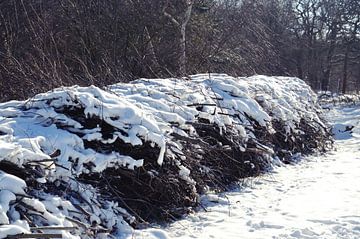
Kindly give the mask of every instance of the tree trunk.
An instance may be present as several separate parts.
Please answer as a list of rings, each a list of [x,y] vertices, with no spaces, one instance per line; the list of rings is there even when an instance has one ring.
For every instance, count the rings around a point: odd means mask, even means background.
[[[300,79],[304,79],[303,68],[303,57],[302,53],[303,47],[301,50],[297,50],[296,55],[296,63],[297,75]]]
[[[348,72],[348,61],[349,51],[350,49],[349,44],[347,44],[345,53],[344,58],[343,73],[342,90],[342,94],[345,94],[346,93],[348,77],[347,70]]]
[[[167,5],[164,6],[163,11],[164,15],[170,19],[171,21],[179,31],[180,35],[179,40],[179,53],[178,58],[179,66],[178,73],[183,76],[186,75],[186,61],[187,63],[186,54],[186,27],[190,19],[192,11],[194,0],[184,0],[185,2],[186,7],[183,15],[180,20],[177,19],[166,11]]]
[[[360,63],[358,63],[358,75],[359,77],[357,79],[357,86],[358,94],[360,94]]]
[[[335,49],[335,40],[331,40],[331,41],[326,59],[326,68],[323,75],[322,82],[322,90],[324,91],[328,91],[329,89],[330,77],[332,66],[332,62],[331,64],[332,59]]]
[[[160,65],[159,65],[152,39],[150,35],[147,27],[145,25],[144,32],[147,43],[146,48],[146,54],[149,58],[149,64],[148,66],[153,74],[156,74],[160,68]]]
[[[186,56],[186,27],[190,19],[192,10],[193,2],[192,0],[187,0],[186,2],[187,6],[184,17],[184,19],[181,24],[180,29],[180,33],[181,35],[179,47],[180,47],[179,66],[179,73],[182,75],[186,75],[186,61],[187,63]]]

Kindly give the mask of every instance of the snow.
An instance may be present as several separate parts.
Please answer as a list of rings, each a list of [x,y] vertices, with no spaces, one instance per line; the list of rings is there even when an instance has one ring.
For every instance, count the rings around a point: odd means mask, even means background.
[[[15,194],[20,194],[24,195],[25,194],[24,189],[26,187],[26,183],[21,179],[15,176],[9,174],[3,173],[5,172],[0,171],[0,190],[3,191],[3,190],[7,190]]]
[[[0,238],[6,238],[7,236],[20,234],[23,233],[28,233],[29,231],[24,229],[22,226],[14,225],[2,225],[0,228]]]
[[[274,133],[271,121],[276,119],[288,122],[288,131],[298,132],[297,125],[301,118],[311,119],[323,125],[318,116],[319,109],[316,104],[317,96],[302,80],[291,77],[271,77],[259,75],[246,78],[242,77],[237,78],[222,74],[201,74],[190,76],[190,80],[181,80],[173,78],[167,79],[140,79],[127,84],[115,84],[107,88],[119,96],[125,97],[143,110],[145,115],[153,115],[162,130],[167,134],[181,130],[189,130],[189,125],[185,122],[193,122],[197,119],[205,119],[216,124],[224,131],[230,126],[234,127],[243,138],[245,144],[249,138],[255,137],[251,132],[251,119],[266,127],[268,131]]]
[[[183,155],[181,143],[175,141],[171,134],[176,133],[183,136],[193,136],[198,133],[191,124],[200,120],[206,120],[217,125],[221,131],[235,130],[241,138],[240,146],[245,150],[250,139],[256,140],[252,126],[253,120],[270,133],[276,133],[272,126],[272,121],[277,119],[287,122],[288,133],[297,131],[297,125],[301,118],[311,119],[322,125],[322,121],[317,114],[320,110],[316,103],[316,96],[304,82],[297,78],[283,77],[254,76],[247,78],[237,78],[222,74],[201,74],[191,76],[187,79],[140,79],[128,84],[121,83],[109,86],[104,90],[94,86],[86,87],[73,86],[56,89],[52,91],[40,94],[26,101],[12,101],[0,104],[0,161],[6,161],[16,164],[19,168],[38,167],[45,174],[36,178],[37,182],[53,184],[57,187],[62,186],[70,191],[79,192],[80,199],[68,194],[65,200],[66,191],[54,195],[39,189],[28,188],[24,180],[16,176],[0,172],[0,225],[0,238],[22,232],[29,232],[29,222],[21,219],[19,209],[13,205],[23,195],[21,207],[30,208],[43,216],[32,222],[36,225],[76,226],[80,223],[89,228],[91,224],[100,223],[116,235],[124,235],[131,229],[127,222],[134,220],[126,211],[111,200],[100,200],[98,191],[89,184],[81,183],[76,179],[80,174],[100,173],[110,167],[131,170],[141,167],[145,164],[144,159],[136,159],[120,151],[103,152],[85,146],[85,141],[94,143],[110,144],[119,139],[123,142],[135,147],[148,143],[160,150],[155,161],[160,167],[172,155]],[[178,159],[175,163],[180,179],[193,186],[195,182],[191,177],[191,171]],[[59,231],[66,238],[85,238],[81,228],[75,232]],[[168,233],[162,229],[149,229],[149,233],[158,238],[166,238]],[[100,124],[96,124],[98,118],[114,130],[109,137]],[[271,148],[263,146],[270,155],[274,153]],[[56,150],[60,152],[57,157],[50,157]],[[79,120],[70,114],[81,114]],[[275,157],[272,164],[279,164]],[[253,225],[268,225],[257,222]],[[180,160],[187,160],[184,155]],[[170,149],[169,144],[175,146]],[[94,125],[85,125],[90,122]],[[79,223],[74,222],[74,217]],[[156,171],[150,173],[156,175]]]
[[[265,238],[288,239],[308,239],[312,238],[341,239],[353,239],[360,238],[360,106],[334,108],[326,115],[335,127],[336,149],[324,155],[316,155],[305,158],[297,165],[283,165],[274,169],[274,171],[259,178],[250,179],[237,189],[233,191],[219,195],[211,194],[202,197],[202,202],[206,207],[206,211],[201,211],[190,215],[164,228],[156,229],[137,230],[122,238],[185,238],[238,238],[261,239]],[[338,125],[355,127],[350,131],[345,132],[347,137],[343,137],[343,132],[338,132]],[[160,237],[156,234],[159,230],[163,232]]]
[[[0,193],[0,224],[9,224],[9,221],[7,216],[6,215],[6,214],[9,209],[9,204],[10,202],[15,200],[16,198],[14,194],[8,190],[1,190]]]
[[[321,123],[317,117],[314,103],[317,97],[304,82],[296,78],[256,76],[248,78],[236,78],[221,74],[201,74],[192,76],[190,81],[179,79],[141,79],[128,84],[118,84],[108,87],[109,93],[96,87],[72,87],[57,89],[52,92],[43,93],[26,102],[9,102],[0,105],[1,111],[0,116],[4,119],[0,125],[1,132],[5,134],[0,139],[3,145],[0,149],[4,158],[19,165],[32,161],[50,159],[48,155],[59,148],[61,155],[57,159],[57,164],[62,165],[51,172],[51,176],[48,180],[53,181],[61,177],[65,178],[80,174],[89,170],[82,165],[92,162],[94,166],[91,170],[95,172],[100,172],[109,167],[121,165],[130,169],[142,166],[143,159],[135,160],[128,156],[119,154],[100,154],[91,149],[85,149],[83,140],[92,141],[99,141],[106,144],[114,142],[118,138],[134,146],[142,145],[144,141],[149,141],[160,148],[157,161],[160,166],[163,162],[166,149],[166,143],[171,133],[175,132],[187,135],[184,131],[195,132],[186,122],[193,122],[201,118],[217,124],[224,131],[229,126],[234,126],[242,137],[245,144],[249,137],[255,137],[244,128],[251,128],[248,116],[272,132],[271,120],[278,118],[289,122],[289,129],[296,130],[296,125],[302,117],[310,117]],[[97,116],[120,131],[113,134],[111,138],[105,138],[99,127],[88,129],[79,122],[58,111],[67,108],[77,108],[82,107],[87,118]],[[77,166],[70,171],[63,168],[71,168],[73,164],[68,158],[78,158]],[[256,99],[261,99],[263,106],[259,105]],[[54,166],[51,162],[46,166]],[[179,167],[179,173],[184,171]],[[198,105],[202,109],[195,109]],[[78,134],[84,134],[81,138]]]

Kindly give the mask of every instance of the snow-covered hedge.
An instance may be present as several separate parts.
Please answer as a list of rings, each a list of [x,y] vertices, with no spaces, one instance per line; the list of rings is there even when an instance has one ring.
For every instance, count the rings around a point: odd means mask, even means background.
[[[297,78],[256,76],[245,78],[236,78],[220,74],[203,74],[184,79],[140,79],[128,84],[121,83],[109,86],[104,90],[94,87],[66,87],[38,95],[26,101],[13,101],[0,104],[0,238],[21,233],[44,232],[50,228],[54,232],[61,233],[64,238],[94,238],[103,235],[125,233],[130,230],[129,224],[140,225],[148,220],[172,218],[183,214],[196,205],[199,194],[209,190],[224,190],[232,183],[242,178],[259,174],[275,164],[291,161],[294,154],[326,150],[331,143],[326,125],[319,116],[321,110],[316,103],[317,97],[303,81]]]

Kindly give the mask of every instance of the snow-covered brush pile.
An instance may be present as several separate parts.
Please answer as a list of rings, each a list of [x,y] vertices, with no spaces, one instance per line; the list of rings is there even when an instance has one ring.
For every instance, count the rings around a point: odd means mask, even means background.
[[[328,129],[319,116],[321,110],[316,103],[317,97],[304,82],[296,78],[256,76],[247,78],[236,78],[219,74],[204,74],[185,79],[141,79],[128,84],[115,84],[104,90],[95,87],[68,87],[38,95],[27,101],[16,101],[0,104],[0,237],[22,233],[59,233],[65,238],[91,238],[122,233],[130,229],[129,225],[140,226],[149,221],[170,219],[182,215],[198,204],[199,195],[207,190],[226,190],[228,186],[244,177],[258,175],[280,161],[291,162],[297,153],[309,153],[326,150],[332,143]]]
[[[318,101],[320,105],[324,108],[328,109],[334,107],[332,106],[340,105],[344,105],[355,104],[360,103],[360,95],[358,94],[347,94],[341,95],[333,94],[330,92],[319,92],[318,95]]]

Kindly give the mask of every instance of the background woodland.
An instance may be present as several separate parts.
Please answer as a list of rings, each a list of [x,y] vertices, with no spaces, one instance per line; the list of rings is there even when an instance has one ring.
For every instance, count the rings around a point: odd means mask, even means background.
[[[257,74],[297,76],[305,80],[314,90],[329,90],[340,93],[360,91],[360,1],[356,0],[174,0],[17,0],[0,0],[0,100],[23,99],[40,92],[64,85],[94,85],[103,86],[117,82],[126,82],[143,77],[152,78],[186,76],[197,73],[212,72],[226,73],[237,76],[247,76]]]

